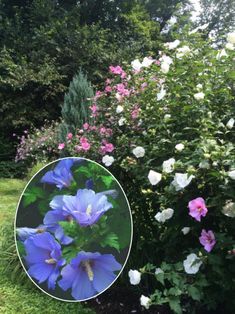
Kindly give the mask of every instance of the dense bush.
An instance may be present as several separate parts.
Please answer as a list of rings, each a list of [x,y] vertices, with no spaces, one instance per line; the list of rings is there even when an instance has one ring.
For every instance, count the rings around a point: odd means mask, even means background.
[[[59,156],[58,150],[58,146],[57,142],[59,139],[59,122],[53,122],[45,124],[45,126],[38,129],[32,129],[30,133],[25,134],[19,138],[20,143],[17,149],[16,162],[24,160],[29,166],[32,162],[36,160],[42,162],[51,158]]]
[[[21,178],[25,176],[27,169],[26,171],[25,165],[23,162],[15,163],[15,161],[0,161],[0,177],[3,178]]]
[[[120,181],[130,201],[134,222],[134,243],[130,259],[130,266],[138,271],[128,273],[133,286],[140,283],[142,291],[141,304],[147,308],[156,304],[168,304],[175,313],[186,311],[209,309],[222,309],[227,313],[233,313],[234,303],[234,227],[233,220],[235,215],[234,194],[235,164],[234,145],[234,70],[232,66],[234,58],[235,33],[229,34],[226,49],[219,50],[213,47],[210,42],[203,41],[198,32],[185,32],[178,40],[164,45],[157,61],[147,57],[143,61],[135,60],[124,69],[119,66],[110,66],[111,77],[106,80],[105,90],[97,92],[91,107],[92,123],[85,123],[83,127],[58,146],[61,150],[65,149],[72,155],[85,156],[105,164]]]

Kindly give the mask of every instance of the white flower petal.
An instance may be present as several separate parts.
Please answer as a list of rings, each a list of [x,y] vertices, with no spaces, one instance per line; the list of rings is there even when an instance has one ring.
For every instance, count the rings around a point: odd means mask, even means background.
[[[184,144],[180,143],[176,145],[175,144],[175,149],[180,152],[185,148]]]
[[[169,173],[173,172],[174,168],[175,160],[174,158],[171,158],[163,162],[162,166],[163,170],[163,172],[168,173]]]
[[[228,172],[228,176],[232,179],[235,180],[235,170],[232,170]]]
[[[160,91],[157,95],[157,101],[159,101],[163,99],[164,98],[166,94],[166,91],[163,86]]]
[[[235,32],[232,32],[228,34],[227,37],[227,42],[231,44],[235,44]]]
[[[123,106],[119,105],[116,107],[116,113],[118,113],[118,114],[122,112],[124,110]]]
[[[135,270],[130,270],[128,273],[128,275],[130,279],[130,283],[133,285],[138,285],[140,283],[141,277],[141,273],[139,271]]]
[[[184,260],[183,264],[185,272],[189,274],[196,274],[199,270],[200,266],[202,265],[202,261],[200,259],[196,254],[192,253],[187,256],[186,260]]]
[[[114,161],[114,157],[108,155],[104,155],[106,156],[103,156],[102,161],[103,164],[106,164],[104,165],[108,167],[111,166]]]
[[[161,181],[162,177],[161,173],[159,173],[153,170],[150,170],[148,176],[148,178],[151,184],[154,185],[158,184]]]
[[[230,118],[226,125],[226,126],[228,129],[232,129],[234,125],[235,121],[234,118]]]
[[[185,227],[181,229],[182,233],[185,235],[189,233],[190,231],[190,227]]]
[[[190,183],[194,177],[193,175],[190,175],[189,178],[187,173],[184,174],[180,173],[176,173],[174,177],[174,181],[173,179],[172,184],[174,186],[176,191],[179,191],[183,189],[190,184]]]
[[[143,295],[141,295],[140,300],[140,304],[147,309],[149,309],[151,303],[151,299],[150,298]]]
[[[139,146],[138,146],[132,150],[132,153],[137,157],[135,158],[139,158],[144,157],[145,153],[145,149],[143,147]]]
[[[201,92],[194,94],[194,98],[197,100],[203,100],[205,96],[206,95],[202,92]]]
[[[142,67],[142,63],[138,60],[140,59],[137,59],[131,62],[131,64],[132,68],[136,71],[140,71]]]

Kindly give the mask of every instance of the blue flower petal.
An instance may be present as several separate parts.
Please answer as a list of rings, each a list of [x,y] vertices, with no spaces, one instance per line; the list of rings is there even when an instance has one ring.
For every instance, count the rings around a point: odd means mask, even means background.
[[[20,241],[24,241],[31,236],[37,233],[38,231],[38,229],[37,228],[33,228],[21,227],[23,228],[18,228],[16,229],[17,237]]]
[[[49,206],[53,209],[57,209],[62,210],[64,205],[64,201],[63,200],[64,196],[63,195],[59,195],[54,197],[53,198],[49,204]]]
[[[113,272],[109,271],[108,271],[102,267],[96,265],[96,264],[92,267],[94,274],[94,276],[93,285],[97,292],[100,292],[107,288],[113,282],[116,277],[116,276]]]
[[[43,222],[46,225],[51,225],[56,224],[60,221],[65,221],[66,219],[66,215],[64,215],[63,211],[59,210],[51,210],[53,211],[48,211],[45,216]]]
[[[62,227],[58,225],[58,226],[55,231],[55,236],[56,238],[61,244],[66,245],[67,245],[73,242],[73,238],[69,237],[70,236],[65,235]]]
[[[43,248],[38,248],[40,247],[35,246],[33,239],[34,238],[28,238],[24,243],[24,247],[25,245],[27,255],[25,256],[25,260],[26,260],[28,264],[44,262],[45,260],[49,258],[49,252]]]
[[[47,264],[44,262],[45,263],[40,263],[34,264],[29,268],[28,273],[30,276],[38,280],[40,284],[41,283],[44,282],[50,275],[53,271],[53,265]]]
[[[77,275],[77,271],[70,265],[66,265],[62,270],[61,273],[62,279],[58,281],[58,285],[65,291],[72,287],[73,282],[75,279]]]
[[[72,287],[72,295],[74,299],[79,300],[83,300],[91,297],[95,295],[96,294],[96,290],[94,288],[92,284],[92,281],[90,281],[86,272],[83,268],[79,268],[78,273],[75,280],[74,281]]]
[[[71,159],[65,159],[60,161],[53,170],[51,170],[45,173],[40,182],[45,183],[54,184],[60,189],[67,187],[70,185],[73,178],[70,168],[71,168],[74,162],[74,160],[70,158]]]
[[[93,179],[88,179],[88,181],[87,179],[85,183],[86,189],[93,189],[94,187],[94,183]]]
[[[108,271],[117,271],[121,269],[122,267],[122,265],[116,261],[113,255],[111,254],[104,254],[97,258],[95,263],[98,268],[98,266]]]
[[[58,267],[54,269],[51,273],[48,279],[48,289],[50,289],[54,290],[55,288],[56,281],[60,274],[59,268]]]
[[[54,181],[53,171],[48,171],[48,173],[47,171],[41,179],[40,182],[43,183],[48,183],[52,184],[56,183]]]
[[[35,246],[39,247],[37,248],[42,248],[47,250],[49,251],[53,251],[51,250],[56,249],[60,250],[60,245],[55,241],[53,236],[50,233],[46,232],[44,233],[43,233],[36,235],[32,238],[32,240]]]

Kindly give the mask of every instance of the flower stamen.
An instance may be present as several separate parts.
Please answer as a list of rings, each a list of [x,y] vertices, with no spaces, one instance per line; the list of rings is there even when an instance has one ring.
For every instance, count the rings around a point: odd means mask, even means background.
[[[88,277],[90,281],[93,281],[94,275],[93,271],[91,267],[91,265],[89,261],[90,260],[83,262],[83,264],[87,273]]]
[[[46,258],[45,263],[50,264],[55,264],[56,262],[56,260],[52,258],[48,259],[47,260]]]
[[[90,215],[92,210],[92,206],[90,203],[87,207],[86,212],[87,215]]]

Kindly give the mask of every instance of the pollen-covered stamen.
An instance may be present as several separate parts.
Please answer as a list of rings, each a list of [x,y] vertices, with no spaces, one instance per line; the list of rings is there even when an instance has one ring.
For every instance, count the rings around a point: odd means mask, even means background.
[[[91,265],[89,259],[88,261],[84,261],[83,264],[84,267],[86,272],[87,272],[88,277],[90,281],[93,281],[94,275]]]
[[[90,215],[92,210],[92,206],[90,203],[87,207],[86,212],[87,215]]]
[[[45,229],[39,228],[37,229],[37,233],[41,233],[45,232]]]
[[[48,259],[47,260],[46,258],[45,263],[50,264],[55,264],[56,262],[56,260],[52,258]]]

